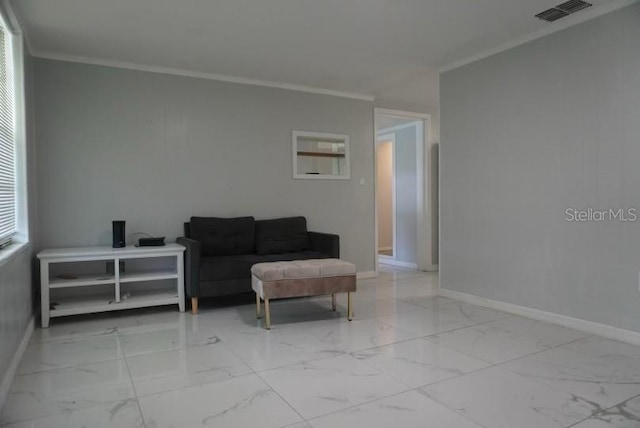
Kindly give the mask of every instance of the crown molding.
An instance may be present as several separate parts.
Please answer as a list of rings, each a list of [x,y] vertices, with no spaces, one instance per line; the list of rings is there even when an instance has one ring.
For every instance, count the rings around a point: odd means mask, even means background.
[[[375,97],[371,95],[349,92],[327,89],[309,86],[264,80],[232,76],[166,67],[146,65],[89,57],[44,52],[31,50],[31,55],[38,58],[116,68],[187,77],[211,80],[232,83],[265,87],[331,96],[346,98],[371,102],[375,100]]]
[[[640,0],[618,0],[606,5],[581,11],[575,14],[556,22],[548,24],[549,26],[493,48],[482,52],[453,62],[438,69],[438,73],[441,74],[472,63],[535,40],[568,28],[622,8],[632,5]]]

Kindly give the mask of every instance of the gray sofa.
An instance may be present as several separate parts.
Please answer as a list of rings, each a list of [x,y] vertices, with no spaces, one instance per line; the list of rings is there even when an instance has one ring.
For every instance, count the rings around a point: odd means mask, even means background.
[[[197,314],[198,306],[198,298],[230,295],[251,292],[251,268],[254,264],[264,262],[332,258],[340,258],[339,235],[307,231],[306,217],[294,217],[265,220],[256,220],[252,217],[223,218],[211,217],[191,217],[191,221],[184,224],[185,237],[178,237],[177,242],[185,246],[185,287],[187,296],[191,298],[192,312]]]

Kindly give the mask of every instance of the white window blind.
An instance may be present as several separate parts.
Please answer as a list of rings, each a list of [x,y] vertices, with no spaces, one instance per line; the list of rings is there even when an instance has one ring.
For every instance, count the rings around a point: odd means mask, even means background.
[[[15,107],[14,96],[13,63],[10,44],[11,38],[5,27],[0,23],[0,246],[5,245],[16,231],[16,192],[15,129],[14,111]]]

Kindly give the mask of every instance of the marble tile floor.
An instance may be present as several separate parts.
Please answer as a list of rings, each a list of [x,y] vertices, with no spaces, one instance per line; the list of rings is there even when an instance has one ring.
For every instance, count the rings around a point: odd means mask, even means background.
[[[0,416],[0,426],[41,428],[112,427],[294,427],[422,427],[453,428],[640,427],[640,348],[560,327],[436,296],[438,275],[385,268],[377,278],[360,281],[354,299],[355,317],[353,322],[346,321],[346,297],[339,295],[337,312],[330,312],[330,297],[321,297],[272,302],[272,331],[265,331],[255,317],[253,299],[225,307],[203,300],[199,315],[181,314],[171,307],[54,320],[48,330],[36,328]]]

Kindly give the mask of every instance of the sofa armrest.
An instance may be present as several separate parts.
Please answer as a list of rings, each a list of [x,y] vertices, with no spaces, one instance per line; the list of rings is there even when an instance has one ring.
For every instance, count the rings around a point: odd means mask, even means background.
[[[200,297],[200,285],[199,283],[200,279],[199,275],[200,271],[201,247],[201,243],[193,239],[182,237],[177,237],[176,242],[186,247],[185,256],[185,288],[186,292],[189,297]]]
[[[307,232],[311,245],[311,249],[315,251],[321,252],[333,258],[340,258],[340,240],[339,235],[325,233],[315,232]]]

